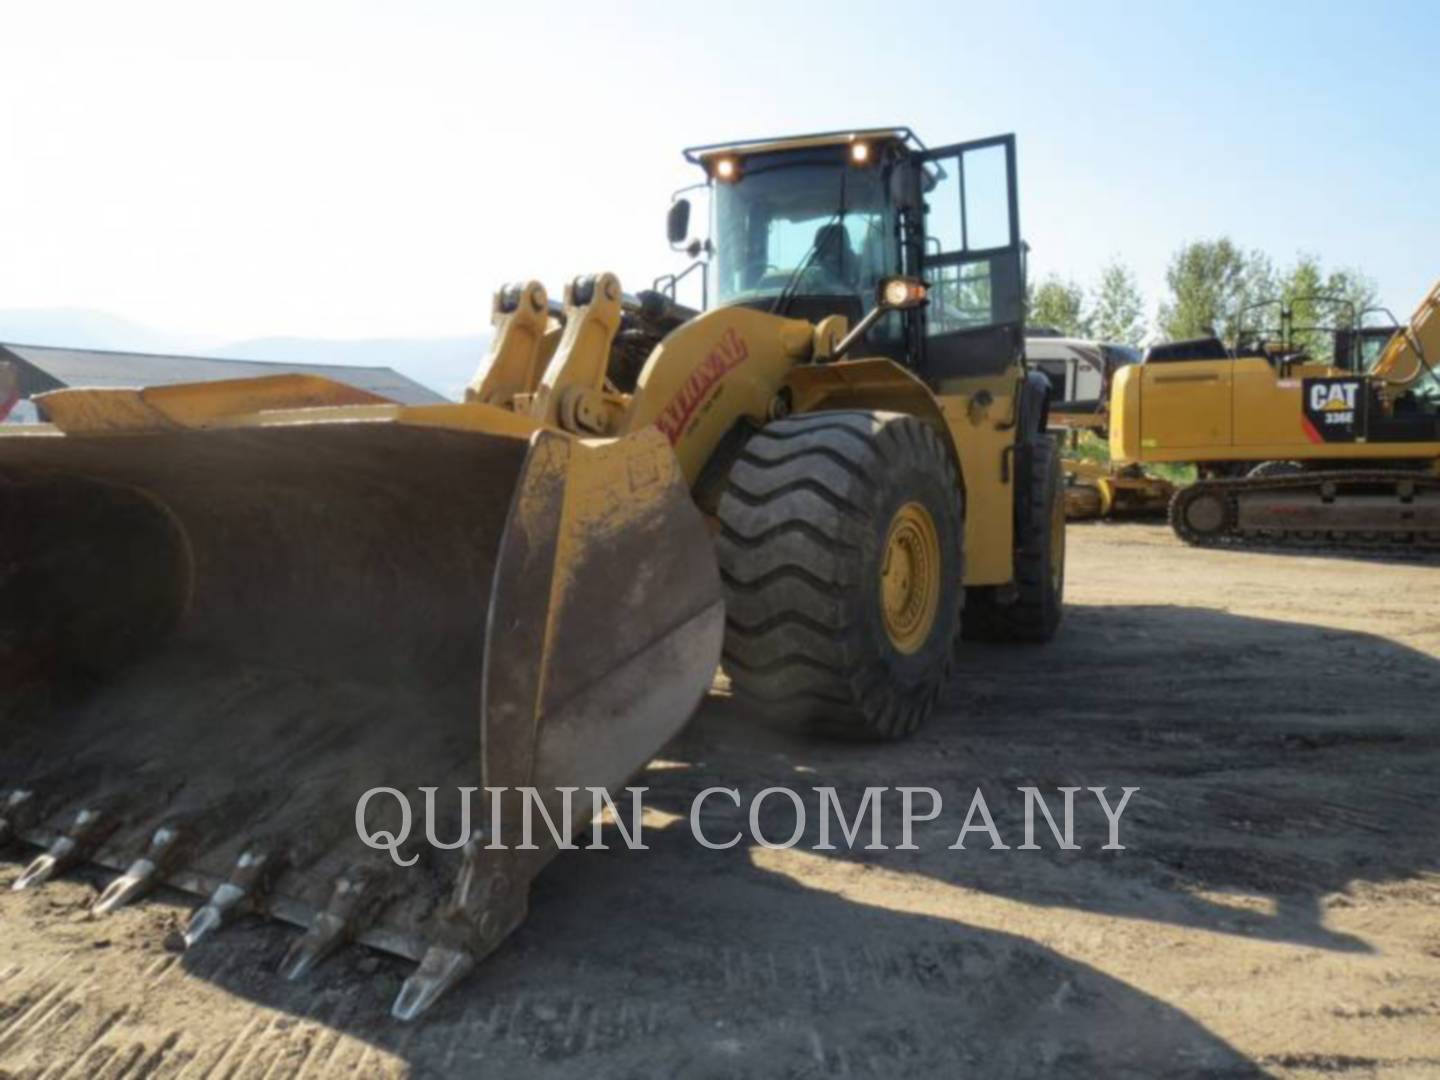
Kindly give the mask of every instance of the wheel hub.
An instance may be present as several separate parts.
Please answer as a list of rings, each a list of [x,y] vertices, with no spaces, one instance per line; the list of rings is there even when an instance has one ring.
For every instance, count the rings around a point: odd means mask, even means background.
[[[935,622],[942,585],[942,560],[937,529],[929,512],[920,503],[910,502],[900,507],[892,518],[885,542],[880,585],[882,619],[886,632],[896,649],[906,654],[916,652],[928,639]]]

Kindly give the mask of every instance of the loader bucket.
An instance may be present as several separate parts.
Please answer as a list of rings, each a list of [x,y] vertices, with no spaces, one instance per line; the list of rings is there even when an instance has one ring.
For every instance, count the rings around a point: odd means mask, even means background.
[[[280,966],[296,977],[348,939],[423,962],[393,1008],[402,1019],[416,1015],[523,920],[529,882],[556,850],[542,822],[535,830],[537,850],[518,851],[517,787],[534,787],[561,830],[576,831],[592,816],[586,787],[620,788],[686,722],[717,667],[724,619],[712,544],[664,437],[653,429],[615,440],[579,441],[488,405],[404,407],[319,381],[282,378],[141,391],[60,391],[41,400],[54,422],[0,433],[0,841],[45,848],[14,885],[28,888],[80,861],[121,870],[95,905],[102,914],[163,882],[207,898],[191,919],[186,942],[197,943],[242,911],[262,912],[304,928]],[[468,833],[459,788],[506,787],[497,821],[484,791],[475,793]],[[409,835],[396,797],[374,795],[356,821],[362,795],[380,787],[405,795],[413,808]],[[358,826],[396,835],[394,854],[363,844]],[[568,820],[562,813],[562,787],[581,788]],[[436,788],[429,816],[422,788]]]

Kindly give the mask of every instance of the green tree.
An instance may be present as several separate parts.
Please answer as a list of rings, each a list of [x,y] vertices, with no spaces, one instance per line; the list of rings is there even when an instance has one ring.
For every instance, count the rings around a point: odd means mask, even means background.
[[[1332,330],[1347,325],[1376,302],[1376,286],[1371,278],[1349,267],[1326,272],[1318,256],[1302,251],[1291,266],[1280,276],[1274,302],[1253,311],[1246,319],[1246,331],[1277,339],[1281,331],[1281,312],[1287,308],[1292,314],[1291,331],[1295,343],[1315,359],[1330,359],[1334,343]]]
[[[1031,326],[1052,328],[1065,336],[1088,336],[1088,322],[1084,312],[1084,291],[1078,283],[1061,279],[1056,275],[1051,275],[1030,293],[1027,323]]]
[[[1292,330],[1296,343],[1306,352],[1318,359],[1323,355],[1329,337],[1318,329],[1324,325],[1335,325],[1338,320],[1348,321],[1348,316],[1342,311],[1344,304],[1331,303],[1321,299],[1326,293],[1324,276],[1318,258],[1312,254],[1301,253],[1292,267],[1286,272],[1281,281],[1279,306],[1292,312]]]
[[[1320,322],[1331,325],[1352,320],[1376,303],[1378,289],[1373,279],[1350,267],[1325,272],[1317,255],[1302,252],[1283,280],[1281,291],[1282,298],[1293,307],[1296,324]],[[1316,302],[1315,297],[1333,298],[1333,302]]]
[[[1190,242],[1177,251],[1167,268],[1166,279],[1170,295],[1160,306],[1158,319],[1160,331],[1171,340],[1215,334],[1227,339],[1234,337],[1242,311],[1252,302],[1274,296],[1276,289],[1273,266],[1268,258],[1259,252],[1244,252],[1227,237],[1215,240]]]
[[[1116,258],[1103,269],[1098,284],[1094,290],[1091,310],[1087,321],[1089,334],[1102,341],[1132,345],[1138,344],[1145,332],[1143,296],[1138,287],[1135,276],[1128,266]]]
[[[1379,303],[1379,289],[1374,279],[1355,268],[1340,268],[1329,273],[1326,278],[1325,289],[1326,294],[1344,297],[1353,303],[1357,319],[1368,309],[1373,307]]]

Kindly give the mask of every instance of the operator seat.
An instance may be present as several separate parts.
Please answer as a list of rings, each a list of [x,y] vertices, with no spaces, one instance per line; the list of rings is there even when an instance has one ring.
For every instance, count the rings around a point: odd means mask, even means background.
[[[842,224],[826,224],[817,230],[814,241],[815,255],[814,265],[838,282],[853,287],[855,274],[856,256],[850,244],[848,232]]]

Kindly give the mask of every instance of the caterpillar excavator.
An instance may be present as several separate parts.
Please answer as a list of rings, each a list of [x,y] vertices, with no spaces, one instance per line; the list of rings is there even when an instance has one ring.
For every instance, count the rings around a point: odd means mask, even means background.
[[[1183,462],[1196,464],[1200,479],[1174,494],[1168,514],[1176,534],[1193,545],[1316,543],[1361,547],[1435,548],[1440,545],[1440,286],[1438,282],[1405,325],[1370,326],[1351,308],[1346,318],[1326,326],[1296,324],[1296,310],[1322,311],[1326,302],[1344,309],[1344,302],[1317,296],[1279,305],[1279,326],[1241,332],[1231,349],[1211,338],[1152,347],[1141,364],[1120,370],[1111,391],[1111,459],[1122,463]],[[1322,342],[1331,343],[1332,354],[1323,356]]]
[[[684,725],[723,664],[736,695],[763,717],[854,738],[891,739],[911,734],[935,708],[960,638],[1043,642],[1061,620],[1065,542],[1060,460],[1046,432],[1046,385],[1023,368],[1023,273],[1013,135],[929,150],[901,127],[736,143],[689,150],[712,208],[707,238],[689,240],[690,199],[673,199],[667,229],[715,301],[696,311],[677,303],[675,281],[631,297],[608,272],[575,278],[558,304],[533,280],[494,293],[492,346],[461,403],[409,407],[323,378],[290,376],[124,390],[61,389],[36,398],[46,422],[0,431],[0,846],[38,849],[12,885],[27,890],[84,863],[114,871],[93,908],[103,915],[163,884],[201,897],[183,936],[193,949],[248,912],[300,927],[279,969],[296,978],[349,941],[419,961],[392,1006],[397,1019],[418,1017],[524,920],[530,881],[595,814],[582,790],[623,786]],[[533,844],[520,824],[529,809],[558,824]],[[483,786],[471,825],[458,790]]]

